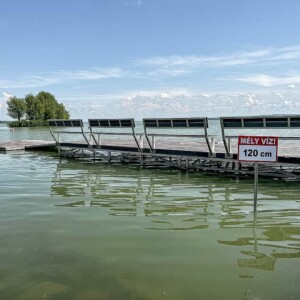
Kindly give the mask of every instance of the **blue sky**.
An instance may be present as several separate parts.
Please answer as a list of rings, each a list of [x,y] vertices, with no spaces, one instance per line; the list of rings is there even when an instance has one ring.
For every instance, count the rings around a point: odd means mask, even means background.
[[[300,1],[296,0],[108,0],[54,0],[50,1],[32,0],[0,0],[0,119],[6,119],[6,102],[10,95],[21,97],[29,93],[37,93],[42,90],[52,92],[59,102],[64,102],[73,117],[131,117],[142,118],[148,116],[215,116],[237,114],[300,113],[300,17]]]

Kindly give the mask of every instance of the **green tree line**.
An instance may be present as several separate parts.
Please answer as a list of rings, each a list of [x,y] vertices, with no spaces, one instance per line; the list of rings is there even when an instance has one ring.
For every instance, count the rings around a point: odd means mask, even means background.
[[[28,94],[23,98],[12,97],[8,100],[7,105],[8,105],[7,112],[8,116],[18,121],[9,122],[10,127],[27,126],[43,126],[48,125],[47,119],[69,119],[70,115],[63,104],[57,102],[54,95],[45,91],[41,91],[36,95]]]

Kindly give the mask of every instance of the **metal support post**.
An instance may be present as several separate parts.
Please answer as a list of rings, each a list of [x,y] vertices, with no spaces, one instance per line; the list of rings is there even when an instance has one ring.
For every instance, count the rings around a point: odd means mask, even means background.
[[[255,162],[254,165],[254,212],[258,211],[257,210],[257,201],[258,185],[258,162]]]

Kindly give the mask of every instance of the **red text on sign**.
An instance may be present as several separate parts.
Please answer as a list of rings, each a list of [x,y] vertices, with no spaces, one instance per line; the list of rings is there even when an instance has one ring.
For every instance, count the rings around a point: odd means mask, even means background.
[[[277,146],[278,144],[278,137],[252,136],[239,136],[239,145],[254,145]]]

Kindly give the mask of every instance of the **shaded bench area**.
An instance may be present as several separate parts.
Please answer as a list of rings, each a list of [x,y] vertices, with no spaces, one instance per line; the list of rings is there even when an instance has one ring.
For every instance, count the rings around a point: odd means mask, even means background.
[[[143,124],[145,137],[147,144],[149,148],[152,153],[156,152],[156,149],[161,147],[156,145],[156,136],[165,139],[172,138],[177,140],[177,141],[182,139],[182,143],[186,143],[188,147],[188,140],[195,140],[199,142],[204,139],[210,157],[214,155],[214,137],[208,135],[208,121],[206,117],[203,118],[174,118],[170,119],[166,118],[150,119],[143,119]],[[200,147],[196,150],[201,151]],[[180,129],[180,133],[178,133],[178,129]],[[197,133],[201,131],[202,134]],[[174,142],[172,146],[175,146]]]
[[[141,151],[142,141],[142,136],[140,135],[138,136],[135,131],[135,123],[134,119],[89,119],[88,122],[91,136],[97,149],[109,149],[122,150]],[[102,142],[102,137],[106,137],[104,136],[111,137],[115,136],[119,138],[126,138],[119,141],[119,143],[123,143],[123,145],[117,144],[113,139],[108,139],[104,145]],[[126,146],[129,137],[134,143],[134,147]]]
[[[88,130],[85,129],[82,119],[69,119],[67,120],[59,119],[48,120],[50,132],[56,143],[59,150],[63,147],[68,147],[77,149],[81,148],[85,149],[89,149],[125,151],[141,151],[141,147],[140,145],[142,137],[135,134],[135,124],[134,119],[88,119]],[[128,146],[128,138],[132,138],[134,142],[134,146]],[[119,138],[122,137],[126,137],[125,141],[119,139],[115,140],[111,138],[115,136]],[[104,136],[110,137],[105,142],[105,144],[101,143]]]
[[[65,120],[57,119],[49,120],[50,132],[56,143],[59,148],[64,147],[82,148],[104,150],[128,151],[146,153],[156,153],[162,148],[156,142],[158,138],[163,139],[164,148],[171,151],[176,145],[184,144],[185,148],[184,154],[190,150],[191,145],[190,141],[193,140],[194,144],[193,152],[206,152],[208,156],[214,156],[214,142],[215,136],[208,136],[208,121],[206,117],[204,118],[173,118],[143,119],[143,132],[136,133],[134,119],[88,119],[88,130],[85,130],[84,124],[81,119],[75,119]],[[79,142],[75,140],[78,134],[83,142]],[[180,149],[175,153],[179,154]],[[129,144],[131,140],[134,144]]]
[[[68,120],[60,119],[50,119],[48,121],[51,134],[56,143],[60,155],[61,152],[61,147],[70,147],[71,149],[76,151],[81,148],[90,148],[90,139],[84,131],[84,125],[82,119],[66,119]]]
[[[232,157],[231,141],[238,138],[238,134],[232,135],[227,134],[229,130],[237,132],[237,130],[243,135],[250,131],[248,130],[252,128],[252,135],[273,135],[278,136],[279,140],[289,140],[300,141],[300,135],[294,136],[289,136],[282,134],[284,130],[300,129],[300,115],[279,115],[277,116],[271,115],[269,116],[256,116],[234,117],[220,117],[220,123],[222,136],[222,140],[224,145],[225,152],[227,157]],[[261,130],[260,132],[254,131],[255,130]]]

